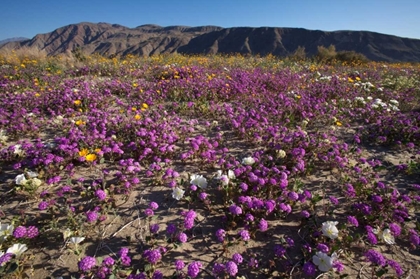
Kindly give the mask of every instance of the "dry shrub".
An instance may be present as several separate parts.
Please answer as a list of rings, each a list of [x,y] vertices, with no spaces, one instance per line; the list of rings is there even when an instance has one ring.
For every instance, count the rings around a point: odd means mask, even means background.
[[[47,59],[47,52],[44,50],[40,49],[36,47],[29,47],[25,46],[18,49],[8,48],[9,47],[1,48],[0,51],[0,57],[2,57],[5,62],[9,64],[19,65],[25,61],[29,61],[28,60],[32,61],[45,62]]]

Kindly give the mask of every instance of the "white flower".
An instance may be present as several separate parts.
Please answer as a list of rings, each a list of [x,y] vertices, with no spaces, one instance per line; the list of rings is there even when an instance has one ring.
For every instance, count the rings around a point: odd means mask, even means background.
[[[201,175],[192,174],[190,184],[195,185],[203,189],[207,188],[208,183],[207,182],[206,178],[205,178]]]
[[[18,185],[22,185],[26,184],[27,180],[28,179],[26,179],[24,174],[19,174],[21,175],[17,175],[15,179],[15,183]]]
[[[8,138],[8,136],[7,136],[5,131],[4,130],[0,130],[0,142],[4,142],[3,143],[7,142]]]
[[[228,170],[228,175],[227,175],[229,179],[236,179],[236,177],[233,171],[232,170]]]
[[[30,171],[28,171],[27,174],[29,178],[34,178],[38,176],[38,173]]]
[[[7,253],[11,253],[15,255],[17,257],[21,256],[23,252],[24,252],[28,249],[26,245],[27,244],[16,243],[18,244],[14,244],[5,252]]]
[[[1,224],[1,221],[0,224],[0,244],[8,238],[8,236],[12,235],[14,228],[14,226],[13,225],[5,224]]]
[[[281,150],[277,150],[276,153],[278,158],[282,158],[281,159],[286,157],[286,152],[284,150],[280,149]]]
[[[63,236],[64,240],[65,240],[70,237],[73,233],[68,227],[65,231],[64,229]]]
[[[42,183],[42,181],[41,180],[37,178],[33,178],[31,181],[32,186],[39,187]]]
[[[392,235],[390,230],[389,229],[385,229],[385,230],[378,233],[379,238],[381,238],[385,243],[390,244],[390,245],[395,244],[395,239],[393,235]]]
[[[318,266],[318,269],[323,272],[327,272],[328,271],[332,268],[333,260],[333,259],[326,254],[322,252],[318,252],[313,256],[312,261],[313,263]]]
[[[21,148],[21,145],[20,144],[16,144],[14,147],[14,154],[18,155],[18,156],[22,157],[24,152]]]
[[[185,191],[177,187],[173,188],[173,190],[172,197],[177,200],[180,200],[183,196],[185,192]]]
[[[322,229],[323,235],[329,237],[330,239],[334,239],[338,237],[338,230],[336,226],[339,223],[335,221],[328,221],[323,223],[322,224]]]
[[[393,99],[392,98],[389,102],[389,103],[394,105],[397,106],[399,105],[399,102],[397,100]]]
[[[250,157],[243,158],[242,163],[242,164],[247,165],[253,165],[255,163],[255,159],[253,157],[249,156]]]
[[[69,241],[70,243],[74,244],[78,244],[85,240],[85,237],[71,237]]]

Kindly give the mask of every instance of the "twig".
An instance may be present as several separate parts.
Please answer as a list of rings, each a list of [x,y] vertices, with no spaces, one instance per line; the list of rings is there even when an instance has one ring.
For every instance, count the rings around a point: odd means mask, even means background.
[[[408,276],[404,279],[409,279],[411,276],[412,269],[411,268],[408,272]]]
[[[326,274],[328,273],[322,273],[315,278],[318,279],[322,277]]]
[[[137,218],[131,221],[125,225],[111,236],[111,238],[115,237],[116,235],[128,226],[132,224],[134,222],[140,219],[140,217]]]
[[[118,215],[116,216],[115,217],[105,228],[102,234],[102,238],[104,238],[105,235],[107,230],[108,230],[108,229],[118,217]]]
[[[295,263],[291,270],[289,275],[290,277],[291,279],[292,277],[292,275],[295,268],[296,267],[298,266],[303,258],[301,259]]]
[[[367,264],[366,264],[364,265],[363,265],[359,271],[359,278],[363,278],[360,276],[362,275],[362,271],[365,266],[367,266]]]

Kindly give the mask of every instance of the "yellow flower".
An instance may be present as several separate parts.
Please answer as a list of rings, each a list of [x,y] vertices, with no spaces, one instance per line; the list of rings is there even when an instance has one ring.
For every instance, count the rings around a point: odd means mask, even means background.
[[[78,126],[86,124],[85,123],[85,122],[81,120],[78,120],[74,123]]]
[[[342,123],[339,121],[337,121],[336,124],[338,126],[342,126]]]
[[[137,120],[140,120],[141,118],[142,117],[138,114],[136,114],[134,118]]]
[[[90,162],[95,161],[97,157],[96,154],[87,154],[86,157],[86,161]]]
[[[356,77],[356,80],[359,81],[361,80],[360,77]]]
[[[353,83],[354,81],[350,76],[348,79],[349,82]]]
[[[131,109],[132,111],[136,111],[138,109],[136,107],[132,107]]]
[[[76,100],[75,99],[74,104],[77,106],[81,105],[81,100]]]
[[[142,106],[141,110],[143,111],[149,108],[149,106],[145,103],[143,103]]]
[[[94,151],[96,152],[94,153],[98,153],[102,151],[101,150],[100,148],[96,148]]]
[[[35,93],[35,97],[40,97],[41,95],[39,93]]]
[[[88,149],[84,148],[85,149],[80,150],[78,154],[80,155],[78,156],[85,157],[87,155],[88,155],[89,152]]]
[[[137,83],[133,83],[133,87],[137,87],[139,85]]]

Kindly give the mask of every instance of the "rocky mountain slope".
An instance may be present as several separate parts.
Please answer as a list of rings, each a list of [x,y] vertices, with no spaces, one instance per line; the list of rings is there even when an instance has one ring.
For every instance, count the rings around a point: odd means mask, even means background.
[[[9,42],[0,47],[17,48],[26,46],[44,49],[50,56],[75,50],[78,48],[87,54],[98,53],[102,55],[124,55],[128,54],[149,55],[168,53],[201,54],[222,54],[237,53],[255,55],[264,55],[271,54],[281,56],[286,56],[292,53],[300,46],[304,47],[308,55],[315,54],[318,46],[322,45],[327,47],[332,44],[336,46],[336,51],[347,50],[353,50],[363,54],[371,60],[395,62],[399,61],[410,62],[420,62],[420,40],[400,37],[372,32],[364,31],[339,31],[329,32],[296,28],[259,27],[260,28],[245,27],[225,28],[214,26],[202,26],[198,27],[178,26],[163,27],[156,25],[142,25],[135,28],[130,28],[116,24],[100,23],[88,23],[84,22],[61,27],[49,33],[37,35],[31,39],[18,42]]]

